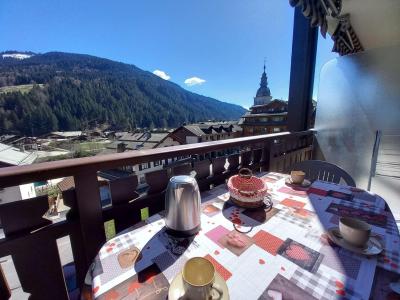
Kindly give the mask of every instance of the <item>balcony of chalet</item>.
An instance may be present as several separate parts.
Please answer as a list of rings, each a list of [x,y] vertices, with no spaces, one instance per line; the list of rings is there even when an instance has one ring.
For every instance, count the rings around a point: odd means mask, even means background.
[[[15,281],[15,274],[20,285],[18,291],[31,295],[31,299],[78,299],[89,266],[106,240],[106,227],[111,225],[117,233],[164,209],[165,190],[170,176],[195,173],[201,191],[210,190],[224,182],[242,167],[248,167],[255,172],[270,171],[285,173],[297,162],[312,159],[324,160],[336,164],[351,174],[359,187],[381,194],[389,203],[394,214],[400,213],[399,194],[400,114],[400,89],[398,84],[400,43],[398,19],[386,18],[386,23],[371,27],[369,22],[385,19],[391,1],[365,1],[354,1],[354,7],[349,8],[354,17],[354,25],[335,31],[335,46],[342,56],[329,62],[320,70],[314,70],[318,36],[317,27],[310,26],[310,19],[305,17],[300,5],[295,8],[292,58],[288,115],[288,131],[270,134],[155,149],[132,151],[93,157],[64,160],[25,166],[0,168],[0,188],[9,187],[63,177],[74,177],[74,187],[63,192],[64,203],[70,208],[64,220],[54,223],[42,217],[49,208],[47,195],[0,206],[0,218],[5,237],[0,240],[0,257],[11,256],[15,270],[11,275],[4,271],[0,276],[0,299],[7,299],[15,286],[10,286],[7,282]],[[145,173],[147,188],[139,191],[137,175],[132,175],[109,181],[111,204],[103,208],[101,204],[99,172],[156,161],[165,160],[178,157],[187,157],[185,163],[166,167],[161,170]],[[315,125],[313,129],[308,128],[314,72],[319,78],[319,93]],[[65,266],[57,242],[66,237],[71,242],[72,262]],[[232,154],[219,156],[209,154],[219,152]],[[349,25],[338,20],[340,26]],[[294,5],[302,1],[289,1]],[[399,12],[397,4],[391,6]],[[350,27],[350,43],[347,35]],[[359,37],[353,38],[356,31]],[[200,161],[199,156],[207,158]]]

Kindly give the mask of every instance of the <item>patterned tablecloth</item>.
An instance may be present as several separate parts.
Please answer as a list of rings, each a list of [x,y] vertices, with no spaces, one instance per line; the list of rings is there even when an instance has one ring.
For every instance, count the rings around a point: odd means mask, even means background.
[[[236,207],[230,202],[226,187],[222,185],[202,194],[202,203],[201,231],[193,238],[174,238],[165,233],[163,214],[154,215],[138,226],[110,240],[103,246],[95,260],[91,270],[92,290],[96,299],[166,299],[169,285],[190,257],[199,256],[209,259],[227,283],[231,299],[398,299],[399,296],[390,291],[389,284],[400,279],[400,236],[393,217],[382,198],[359,189],[341,185],[317,181],[308,189],[292,188],[285,184],[285,174],[267,173],[261,176],[269,186],[273,205],[272,209],[249,210]],[[338,225],[339,216],[353,216],[371,223],[373,233],[380,237],[385,249],[381,255],[369,258],[355,254],[331,244],[326,235],[326,230]]]

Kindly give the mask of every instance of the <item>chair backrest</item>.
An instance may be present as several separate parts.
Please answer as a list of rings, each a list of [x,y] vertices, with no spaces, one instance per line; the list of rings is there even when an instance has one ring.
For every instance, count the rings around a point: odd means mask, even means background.
[[[306,178],[313,181],[316,180],[321,180],[336,183],[340,183],[341,179],[349,186],[356,186],[354,179],[345,171],[341,168],[333,164],[324,161],[314,160],[307,160],[298,163],[292,166],[291,170],[300,170],[306,172]]]
[[[376,133],[375,141],[372,155],[371,164],[370,177],[369,175],[368,188],[366,189],[370,190],[372,185],[372,179],[375,178],[383,183],[390,184],[388,180],[396,180],[396,181],[400,179],[400,135],[396,134],[392,134],[378,130]],[[375,177],[380,177],[379,179]],[[388,198],[393,198],[389,196]]]

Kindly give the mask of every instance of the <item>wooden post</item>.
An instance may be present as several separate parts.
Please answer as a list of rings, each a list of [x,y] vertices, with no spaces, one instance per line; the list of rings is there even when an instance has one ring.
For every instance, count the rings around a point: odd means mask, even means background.
[[[86,265],[86,269],[88,268],[102,246],[105,242],[105,238],[104,225],[102,215],[102,211],[99,188],[97,177],[97,172],[94,170],[83,170],[74,176],[76,197],[77,197],[77,205],[79,213],[80,224],[80,228],[82,236],[82,243],[85,250]]]
[[[312,97],[314,77],[318,34],[317,27],[311,27],[309,19],[305,18],[301,11],[301,7],[295,7],[292,51],[290,81],[288,109],[288,131],[300,131],[307,130],[308,124],[308,120],[312,107]]]

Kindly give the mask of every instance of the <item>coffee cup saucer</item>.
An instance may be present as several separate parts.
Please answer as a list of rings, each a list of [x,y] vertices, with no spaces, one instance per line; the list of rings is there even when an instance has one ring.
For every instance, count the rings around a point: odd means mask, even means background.
[[[285,180],[285,182],[288,186],[289,185],[300,187],[304,187],[305,188],[310,186],[311,185],[311,181],[310,181],[306,179],[304,179],[302,183],[298,184],[297,183],[293,183],[291,178],[289,177],[288,176]]]
[[[380,241],[380,240],[373,236],[370,236],[370,237],[368,241],[364,247],[357,247],[352,245],[345,240],[340,233],[339,228],[335,227],[333,228],[328,229],[327,233],[330,240],[337,245],[343,248],[361,255],[371,256],[380,254],[383,250],[383,247]]]
[[[170,285],[168,295],[168,299],[171,300],[182,300],[186,299],[184,294],[185,294],[183,282],[182,273],[179,273],[173,280]],[[227,285],[224,279],[216,272],[215,275],[215,281],[214,286],[218,288],[218,289],[222,291],[222,297],[218,299],[218,293],[212,290],[212,299],[225,300],[229,300],[229,293]]]

